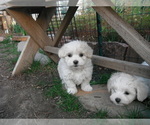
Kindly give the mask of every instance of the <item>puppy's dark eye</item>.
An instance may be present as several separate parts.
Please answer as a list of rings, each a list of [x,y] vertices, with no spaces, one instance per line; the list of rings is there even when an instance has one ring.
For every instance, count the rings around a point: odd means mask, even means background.
[[[72,53],[71,55],[69,52],[68,57],[72,57]]]
[[[125,93],[125,95],[129,95],[129,92],[125,91],[124,95]]]
[[[85,54],[81,53],[79,55],[80,57],[84,57],[82,56]]]

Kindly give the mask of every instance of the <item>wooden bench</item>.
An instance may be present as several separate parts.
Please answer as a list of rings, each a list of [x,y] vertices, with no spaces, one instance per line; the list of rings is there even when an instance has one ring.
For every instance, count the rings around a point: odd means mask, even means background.
[[[26,31],[30,36],[31,38],[28,42],[26,47],[23,52],[22,52],[16,65],[12,73],[12,76],[16,75],[20,73],[30,65],[32,64],[33,58],[36,53],[38,50],[40,48],[48,52],[48,56],[53,60],[56,62],[59,60],[58,56],[56,55],[58,50],[57,46],[68,26],[74,16],[75,13],[78,8],[78,6],[69,6],[69,8],[62,22],[61,23],[60,27],[53,41],[49,39],[49,38],[45,32],[54,13],[55,13],[56,7],[57,6],[45,7],[42,2],[41,5],[37,3],[38,6],[31,7],[23,5],[23,3],[16,3],[12,0],[10,5],[6,10]],[[150,64],[150,44],[130,25],[119,16],[111,7],[112,5],[110,1],[100,0],[92,0],[95,5],[102,5],[100,6],[91,6],[98,14],[107,21],[110,26],[116,30],[116,31],[147,63]],[[108,58],[94,55],[93,58],[93,63],[97,65],[128,73],[150,78],[150,66],[142,66],[139,64]],[[29,15],[33,13],[39,13],[39,16],[36,21]],[[74,2],[78,3],[78,0],[74,0]],[[103,6],[106,4],[108,6]]]

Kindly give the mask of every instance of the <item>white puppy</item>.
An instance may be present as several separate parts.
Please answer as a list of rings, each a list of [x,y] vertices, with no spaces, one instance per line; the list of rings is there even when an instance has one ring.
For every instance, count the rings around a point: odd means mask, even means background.
[[[76,85],[81,85],[81,89],[84,91],[92,91],[92,88],[89,83],[92,77],[93,67],[91,60],[93,54],[93,50],[89,47],[87,43],[82,41],[73,41],[63,45],[59,50],[58,55],[60,58],[60,60],[58,64],[58,69],[59,75],[62,80],[62,83],[65,84],[66,89],[69,94],[73,94],[77,93],[77,90]]]
[[[148,79],[141,77],[136,76],[121,72],[119,72],[112,74],[112,75],[108,81],[107,86],[108,90],[111,94],[110,99],[114,104],[122,106],[127,105],[132,102],[132,101],[136,99],[142,102],[144,100],[150,95],[150,79]],[[144,65],[149,65],[145,62],[141,64],[143,64]]]

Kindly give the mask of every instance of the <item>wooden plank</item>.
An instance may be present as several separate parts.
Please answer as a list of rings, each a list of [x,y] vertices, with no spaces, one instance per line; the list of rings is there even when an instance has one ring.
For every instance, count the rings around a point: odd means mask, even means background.
[[[125,72],[130,74],[134,74],[135,75],[144,77],[149,78],[150,78],[150,66],[144,66],[140,64],[130,62],[126,61],[123,61],[119,60],[106,57],[104,57],[93,55],[92,59],[94,64],[104,67],[120,71]],[[59,48],[49,46],[45,46],[44,50],[51,53],[58,54],[58,52]]]
[[[58,54],[58,49],[60,48],[48,46],[45,46],[44,49],[47,53],[48,52],[55,54]]]
[[[120,36],[137,52],[150,66],[150,44],[130,25],[121,18],[111,7],[93,7],[107,22],[111,27],[115,29]],[[94,3],[94,0],[93,1]]]
[[[130,62],[126,61],[119,60],[105,57],[98,56],[94,55],[93,58],[93,63],[97,65],[105,67],[119,71],[124,72],[135,75],[144,77],[149,78],[150,78],[150,66],[144,66],[140,64]]]
[[[19,74],[26,69],[32,64],[33,60],[33,59],[39,48],[39,45],[31,38],[27,43],[26,47],[24,49],[19,57],[19,58],[16,64],[12,73],[12,76]],[[44,9],[37,20],[37,23],[44,29],[42,30],[46,30],[50,20],[51,20],[52,17],[56,9],[55,7],[53,8]],[[48,15],[50,16],[47,16]]]
[[[46,0],[11,0],[12,1],[5,3],[10,6],[11,6],[15,7],[13,6],[18,7],[24,7],[22,6],[27,7],[31,6],[30,7],[32,6],[33,7],[37,6],[42,7],[40,6],[46,7],[50,7],[54,6],[52,7],[57,6],[76,6],[76,2],[77,4],[78,0],[68,0],[69,1],[69,5],[67,1],[67,0],[61,1],[63,0],[48,0],[50,1]]]
[[[12,39],[14,41],[27,41],[29,36],[13,36]]]
[[[53,15],[56,10],[56,7],[51,7],[50,9],[46,8],[48,9],[45,9],[45,11],[41,11],[43,12],[39,15],[39,17],[37,21],[39,25],[43,27],[43,28],[45,31],[48,27],[50,21]],[[50,54],[51,53],[46,54],[55,62],[58,62],[59,59],[58,56]],[[45,42],[50,42],[51,46],[53,46],[53,42],[51,41],[47,41]],[[49,11],[46,11],[47,10]]]
[[[105,6],[109,7],[107,6],[115,6],[116,2],[115,4],[110,0],[91,0],[96,4],[94,6],[102,7],[103,5],[103,7]]]
[[[62,0],[1,0],[0,3],[1,4],[5,4],[12,7],[38,7],[36,6],[42,7],[40,6],[46,7],[50,7],[54,6],[52,7],[60,6],[64,7],[65,6],[76,6],[76,2],[77,4],[78,0],[67,0],[69,1],[65,0],[64,1]]]
[[[62,22],[56,35],[54,39],[54,41],[52,45],[53,46],[57,46],[65,32],[72,19],[73,18],[75,13],[78,8],[79,7],[69,7],[69,8]]]
[[[23,7],[28,6],[26,7],[33,6],[31,7],[36,6],[42,7],[41,6],[45,7],[46,5],[46,4],[45,0],[10,0],[12,1],[8,1],[7,3],[4,3],[9,6],[16,7]]]

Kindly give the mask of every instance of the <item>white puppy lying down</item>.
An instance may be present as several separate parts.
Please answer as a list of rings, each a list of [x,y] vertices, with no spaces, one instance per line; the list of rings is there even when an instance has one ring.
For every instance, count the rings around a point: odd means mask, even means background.
[[[141,102],[145,100],[149,95],[150,97],[150,79],[148,79],[141,77],[136,76],[121,72],[119,72],[112,74],[112,75],[108,81],[107,86],[108,90],[111,94],[110,99],[114,104],[122,106],[127,105],[137,98],[137,100],[141,101]],[[143,62],[142,65],[149,65],[145,62]]]
[[[93,54],[93,50],[89,47],[87,43],[82,41],[73,41],[63,45],[59,50],[58,55],[60,58],[60,60],[58,64],[58,69],[59,75],[61,79],[63,84],[65,84],[66,89],[69,94],[73,94],[77,93],[77,90],[76,85],[81,85],[81,89],[84,91],[92,91],[92,88],[89,83],[92,77],[93,67],[91,60]]]

